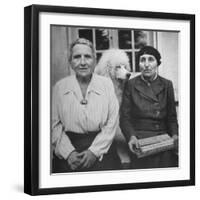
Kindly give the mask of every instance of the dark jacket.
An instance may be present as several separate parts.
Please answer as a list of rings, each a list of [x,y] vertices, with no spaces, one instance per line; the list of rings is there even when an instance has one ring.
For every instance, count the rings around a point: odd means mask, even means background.
[[[138,76],[130,80],[129,80],[125,88],[121,107],[120,114],[120,128],[128,141],[132,135],[134,135],[139,138],[143,138],[152,136],[157,135],[163,133],[167,133],[171,135],[178,134],[178,127],[176,109],[175,105],[174,92],[173,86],[171,81],[159,76],[155,80],[151,82],[147,82],[143,80],[141,76]]]

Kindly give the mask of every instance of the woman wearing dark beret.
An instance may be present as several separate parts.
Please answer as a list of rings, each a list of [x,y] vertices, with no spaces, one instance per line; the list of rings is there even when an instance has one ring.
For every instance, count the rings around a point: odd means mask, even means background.
[[[120,113],[120,127],[127,140],[129,148],[131,152],[132,164],[131,162],[132,168],[138,169],[149,168],[175,167],[178,163],[178,157],[175,155],[173,150],[164,151],[153,155],[142,158],[137,158],[135,150],[139,147],[138,139],[146,138],[167,133],[173,138],[176,145],[178,144],[178,127],[173,85],[171,81],[164,78],[158,75],[158,67],[161,63],[161,56],[157,49],[150,46],[144,46],[138,53],[139,65],[141,73],[142,74],[128,81],[124,93]]]

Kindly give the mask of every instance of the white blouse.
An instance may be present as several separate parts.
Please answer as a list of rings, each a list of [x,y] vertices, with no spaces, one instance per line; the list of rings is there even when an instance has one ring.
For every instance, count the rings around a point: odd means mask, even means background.
[[[52,142],[56,155],[63,157],[65,160],[73,150],[75,150],[68,137],[65,133],[65,131],[70,131],[79,133],[86,134],[91,131],[101,131],[95,138],[89,149],[91,151],[99,158],[103,156],[108,150],[113,141],[118,123],[118,114],[119,108],[118,101],[115,94],[113,84],[111,80],[105,77],[93,74],[91,81],[87,89],[85,99],[87,102],[87,104],[80,104],[83,99],[80,87],[76,79],[75,75],[70,76],[63,79],[56,84],[53,89],[52,108]]]

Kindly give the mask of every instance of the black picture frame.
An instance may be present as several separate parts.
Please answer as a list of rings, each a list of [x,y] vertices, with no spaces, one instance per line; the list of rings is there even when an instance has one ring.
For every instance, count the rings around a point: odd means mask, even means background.
[[[24,97],[24,192],[31,195],[38,195],[53,194],[66,193],[89,192],[100,191],[121,190],[132,189],[153,188],[181,186],[195,185],[195,15],[191,14],[183,14],[137,11],[103,9],[92,8],[72,7],[38,5],[32,5],[24,8],[24,92],[25,90]],[[149,18],[154,19],[164,19],[182,21],[184,20],[189,22],[190,26],[190,45],[189,49],[190,57],[190,105],[188,105],[190,108],[190,161],[189,178],[184,180],[180,180],[152,182],[153,181],[138,183],[125,183],[101,185],[64,187],[46,188],[39,188],[39,177],[40,173],[39,168],[39,155],[40,151],[39,146],[39,130],[40,122],[39,124],[40,112],[40,96],[39,92],[40,82],[39,75],[40,77],[39,61],[40,57],[39,50],[40,43],[39,38],[40,25],[39,27],[39,17],[40,13],[47,13],[51,14],[56,13],[62,14],[69,13],[67,14],[94,15],[116,17],[122,17],[133,18],[135,17],[145,19]]]

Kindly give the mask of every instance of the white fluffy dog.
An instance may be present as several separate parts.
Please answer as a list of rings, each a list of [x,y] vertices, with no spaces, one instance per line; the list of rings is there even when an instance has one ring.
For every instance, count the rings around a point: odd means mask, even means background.
[[[110,50],[106,50],[101,57],[95,69],[95,73],[96,73],[103,76],[110,77],[113,82],[113,84],[115,88],[115,92],[120,104],[121,104],[122,95],[124,87],[125,82],[131,77],[133,76],[131,72],[130,71],[131,68],[130,67],[129,59],[125,51],[118,49],[108,49]]]
[[[104,52],[99,61],[95,69],[95,73],[108,77],[110,77],[113,83],[115,90],[115,92],[119,102],[119,105],[121,105],[122,96],[125,83],[128,79],[132,78],[137,74],[135,73],[131,73],[130,70],[130,66],[129,59],[125,51],[118,49],[109,49]],[[117,144],[117,150],[120,157],[122,163],[129,163],[130,159],[127,152],[128,152],[128,147],[124,137],[118,125],[118,128],[116,132],[115,140]]]

